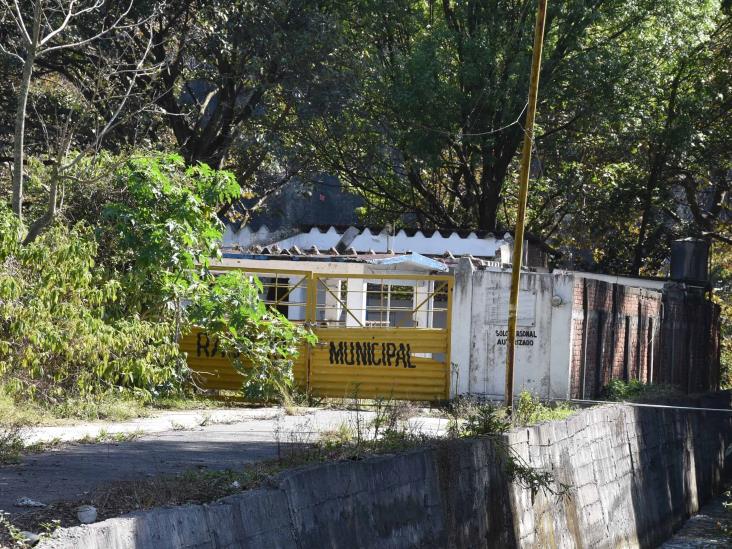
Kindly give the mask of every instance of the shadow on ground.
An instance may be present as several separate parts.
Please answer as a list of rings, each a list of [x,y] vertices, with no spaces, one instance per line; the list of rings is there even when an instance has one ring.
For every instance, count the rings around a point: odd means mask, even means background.
[[[15,515],[28,510],[14,505],[19,498],[26,497],[48,504],[56,501],[81,499],[94,489],[106,483],[123,480],[137,480],[164,475],[170,475],[193,469],[224,470],[237,470],[250,463],[275,458],[293,448],[294,443],[279,443],[275,440],[256,440],[249,433],[247,439],[240,433],[221,425],[221,429],[203,432],[179,432],[159,434],[152,438],[127,442],[95,444],[74,444],[40,454],[25,456],[20,464],[0,467],[0,509]]]

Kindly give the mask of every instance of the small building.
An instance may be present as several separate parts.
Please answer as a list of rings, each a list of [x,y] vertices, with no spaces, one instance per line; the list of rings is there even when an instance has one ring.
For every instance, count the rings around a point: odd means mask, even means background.
[[[384,329],[417,337],[402,328],[431,330],[446,337],[445,345],[431,353],[415,352],[415,364],[444,370],[445,395],[469,394],[493,398],[503,398],[512,238],[474,232],[398,230],[350,227],[314,226],[272,231],[264,226],[226,229],[223,258],[216,267],[258,273],[265,286],[265,298],[294,322],[310,318],[318,327]],[[622,277],[573,271],[548,270],[546,250],[534,242],[527,242],[526,268],[521,277],[514,390],[526,389],[542,398],[597,398],[613,378],[674,385],[689,393],[717,389],[719,382],[719,309],[708,300],[697,269],[688,270],[700,261],[678,252],[687,267],[678,267],[678,257],[671,266],[677,280]],[[308,297],[307,278],[317,276],[317,289]],[[388,387],[388,376],[382,374],[374,392]],[[346,369],[339,380],[349,379]],[[692,279],[683,275],[693,271]]]

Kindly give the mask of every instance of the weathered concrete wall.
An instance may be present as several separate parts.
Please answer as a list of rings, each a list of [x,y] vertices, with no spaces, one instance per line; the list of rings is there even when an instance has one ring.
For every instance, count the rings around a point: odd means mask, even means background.
[[[469,261],[461,262],[456,270],[452,329],[451,360],[455,365],[451,387],[453,394],[470,394],[494,397],[503,395],[505,383],[506,339],[511,272],[493,269],[473,270]],[[569,397],[570,351],[573,334],[570,325],[572,316],[573,274],[522,273],[517,326],[516,367],[514,385],[516,393],[527,390],[542,398],[565,398]]]
[[[685,517],[699,509],[700,503],[710,497],[719,484],[724,460],[724,450],[730,439],[730,417],[726,414],[613,406],[591,409],[570,419],[510,434],[515,447],[533,466],[552,467],[560,480],[573,486],[571,498],[558,502],[541,494],[531,503],[529,493],[514,491],[514,504],[517,509],[530,511],[521,514],[517,530],[520,545],[532,547],[652,547],[669,536]]]
[[[504,439],[529,465],[551,471],[558,481],[571,485],[569,497],[559,498],[541,493],[536,495],[509,481],[501,462],[499,446],[487,439],[462,440],[401,455],[318,465],[283,474],[269,487],[222,499],[214,504],[155,510],[61,531],[38,547],[62,549],[300,548],[419,548],[532,547],[583,548],[652,547],[664,539],[718,487],[727,443],[731,440],[729,414],[611,405],[583,411],[568,419],[510,432]],[[707,406],[730,406],[730,395],[725,393],[716,400],[696,403]]]

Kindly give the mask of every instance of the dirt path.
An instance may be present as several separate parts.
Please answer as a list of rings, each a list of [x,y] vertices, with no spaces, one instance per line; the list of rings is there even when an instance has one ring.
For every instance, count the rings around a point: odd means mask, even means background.
[[[29,438],[34,441],[61,438],[68,440],[118,433],[134,433],[140,429],[155,429],[127,442],[110,442],[86,444],[69,443],[39,454],[25,456],[20,464],[0,467],[0,509],[13,515],[28,510],[14,506],[17,500],[24,497],[46,503],[80,498],[96,487],[107,482],[173,474],[196,468],[217,470],[241,468],[244,464],[276,457],[284,446],[315,441],[321,431],[335,429],[343,423],[353,425],[356,420],[356,412],[329,410],[308,410],[304,415],[288,416],[278,409],[245,411],[238,416],[207,411],[177,412],[173,420],[168,416],[114,424],[87,424],[70,427],[48,427],[35,430]],[[434,418],[412,418],[411,422],[420,430],[433,433],[446,428],[446,420]],[[358,419],[366,423],[372,414],[362,412]]]

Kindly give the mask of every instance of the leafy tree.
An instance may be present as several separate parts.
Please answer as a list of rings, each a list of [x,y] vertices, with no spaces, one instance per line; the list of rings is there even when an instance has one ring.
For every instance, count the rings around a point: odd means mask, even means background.
[[[716,220],[724,218],[729,186],[729,17],[717,1],[687,3],[676,0],[620,2],[605,1],[550,3],[537,125],[537,141],[529,208],[531,233],[564,252],[566,264],[629,273],[656,273],[667,255],[670,239],[691,234],[723,237]],[[422,226],[481,228],[496,231],[514,226],[517,162],[529,70],[535,2],[414,2],[403,0],[399,2],[361,2],[355,7],[360,19],[345,30],[354,60],[343,80],[344,98],[334,103],[327,116],[303,129],[304,139],[312,143],[322,168],[338,175],[367,199],[366,218],[373,222],[416,224]]]
[[[533,188],[530,226],[533,232],[565,249],[567,265],[615,272],[657,274],[668,255],[670,240],[683,236],[723,239],[729,232],[729,171],[732,166],[729,120],[731,82],[728,69],[730,29],[730,15],[712,3],[676,4],[628,34],[626,47],[615,54],[625,68],[623,80],[612,89],[612,98],[595,104],[593,113],[571,124],[567,131],[558,134],[547,131],[537,140],[542,176]]]
[[[222,338],[225,347],[235,353],[243,375],[245,395],[256,400],[274,400],[288,395],[293,387],[292,363],[302,341],[313,342],[313,337],[306,329],[294,325],[261,301],[262,284],[235,273],[214,280],[208,269],[209,260],[219,254],[222,224],[215,213],[222,203],[241,193],[231,173],[213,170],[204,164],[186,167],[183,158],[172,153],[129,157],[121,163],[112,156],[103,160],[114,167],[114,179],[104,183],[100,196],[108,201],[92,211],[83,208],[72,215],[82,219],[71,229],[59,223],[25,246],[19,238],[25,230],[17,216],[2,208],[0,217],[0,384],[16,396],[25,392],[45,402],[56,402],[73,395],[86,396],[119,387],[150,395],[164,388],[178,388],[187,374],[176,342],[191,321]],[[111,170],[99,161],[92,163],[104,173]],[[84,219],[93,219],[97,229],[92,229]]]
[[[727,389],[732,388],[732,246],[726,243],[719,243],[713,247],[711,277],[715,290],[714,299],[721,307],[720,330],[721,360],[721,389]]]
[[[496,230],[506,183],[512,172],[523,134],[521,125],[526,103],[535,7],[534,1],[508,2],[504,0],[426,3],[403,0],[399,2],[359,2],[360,24],[354,25],[351,34],[354,54],[361,62],[350,102],[307,134],[318,143],[319,158],[328,169],[340,175],[387,215],[410,212],[420,225]],[[609,93],[605,89],[622,79],[612,53],[621,38],[657,9],[658,2],[597,1],[552,3],[548,12],[546,52],[541,74],[542,98],[540,112],[557,107],[552,126],[544,131],[560,131],[569,120],[584,118],[590,109],[578,108],[585,96],[599,101]],[[599,73],[606,77],[602,84],[594,78]]]
[[[216,214],[219,206],[239,195],[241,189],[231,173],[212,169],[203,163],[186,168],[182,157],[175,154],[154,154],[145,156],[132,156],[115,172],[116,186],[125,190],[120,201],[107,204],[102,213],[103,220],[99,223],[100,240],[104,245],[100,255],[102,262],[119,276],[124,296],[124,314],[134,311],[164,317],[168,308],[179,312],[181,300],[186,298],[205,278],[209,260],[219,254],[223,226]]]
[[[112,32],[128,36],[143,27],[141,22],[123,24],[131,9],[132,0],[118,9],[108,6],[102,0],[80,3],[73,0],[65,0],[45,4],[40,0],[29,2],[21,0],[2,0],[0,16],[1,27],[6,31],[0,41],[0,51],[19,65],[21,74],[18,85],[13,136],[12,207],[18,217],[23,219],[26,120],[33,73],[36,65],[40,60],[61,52],[73,50],[77,52]],[[56,218],[59,198],[59,183],[66,170],[74,166],[85,154],[98,147],[105,136],[116,123],[140,74],[145,72],[143,64],[152,43],[151,35],[142,56],[130,67],[105,62],[105,67],[111,69],[111,74],[100,74],[101,65],[97,64],[96,82],[100,81],[100,75],[109,77],[124,72],[127,83],[126,90],[114,97],[115,107],[103,121],[94,128],[92,142],[72,158],[68,158],[74,138],[71,121],[67,118],[52,147],[46,127],[47,154],[53,167],[49,187],[46,212],[32,223],[24,240],[29,243]],[[81,22],[85,19],[92,21],[92,32],[86,35],[80,32]]]
[[[166,149],[176,148],[188,164],[205,163],[215,168],[233,170],[247,197],[258,196],[262,202],[296,175],[311,169],[312,151],[295,137],[294,129],[316,114],[337,91],[339,67],[329,61],[339,45],[343,7],[331,1],[238,0],[224,3],[212,0],[187,0],[162,4],[141,0],[133,5],[129,19],[144,20],[155,14],[150,21],[154,45],[149,52],[150,65],[163,68],[138,79],[136,93],[130,99],[143,114],[136,120],[119,124],[108,140],[112,143],[138,147],[145,142],[162,143]],[[114,81],[106,93],[99,94],[96,87],[98,58],[107,55],[118,56],[131,64],[147,47],[141,36],[129,36],[124,33],[110,33],[94,55],[57,55],[45,65],[76,85],[88,100],[94,97],[93,105],[103,117],[110,107],[108,100],[127,84],[124,80]],[[90,20],[82,31],[85,36],[94,32],[94,23]]]

